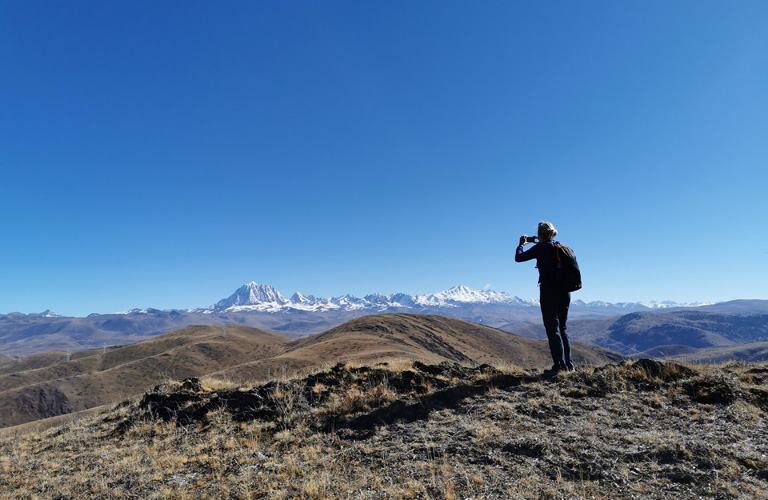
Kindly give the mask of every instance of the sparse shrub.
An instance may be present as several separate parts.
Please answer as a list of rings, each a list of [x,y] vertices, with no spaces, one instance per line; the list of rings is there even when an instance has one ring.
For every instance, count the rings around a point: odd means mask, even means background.
[[[684,388],[693,400],[700,403],[715,404],[730,404],[734,402],[738,396],[733,383],[721,375],[707,374],[693,378],[684,384]]]
[[[207,377],[202,377],[200,382],[202,390],[209,392],[228,391],[239,389],[244,386],[231,378],[216,376],[205,376]]]

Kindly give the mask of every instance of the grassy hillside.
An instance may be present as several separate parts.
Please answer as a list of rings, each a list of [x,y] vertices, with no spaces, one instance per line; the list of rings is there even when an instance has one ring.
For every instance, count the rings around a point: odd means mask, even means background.
[[[374,362],[390,357],[412,359],[435,363],[446,361],[480,364],[484,363],[507,364],[543,368],[551,366],[552,361],[548,345],[545,341],[523,338],[501,330],[453,318],[432,315],[384,314],[356,319],[318,335],[298,340],[286,345],[286,351],[272,358],[259,360],[222,371],[221,375],[228,378],[244,380],[263,377],[270,373],[294,373],[298,370],[315,369],[323,363],[332,364],[351,361]],[[625,359],[619,354],[602,348],[581,344],[573,344],[573,359],[578,364],[598,364]]]
[[[142,392],[165,378],[179,378],[202,375],[259,358],[276,355],[291,339],[275,333],[229,324],[225,338],[221,326],[204,326],[190,327],[142,342],[116,348],[72,353],[70,362],[66,362],[66,355],[62,353],[41,354],[22,359],[19,363],[6,365],[0,375],[0,425],[11,426],[39,419],[82,410],[121,400]]]
[[[641,360],[591,367],[549,378],[537,370],[403,362],[367,366],[342,364],[302,377],[240,387],[212,378],[168,382],[143,395],[90,418],[41,433],[7,434],[0,439],[0,495],[4,498],[257,498],[356,499],[413,498],[447,499],[568,498],[763,498],[768,484],[768,364],[688,365]]]
[[[749,362],[760,362],[768,360],[768,342],[761,342],[727,347],[713,348],[702,348],[689,353],[681,354],[674,357],[683,361],[705,363],[721,363],[730,360],[737,359]]]
[[[2,370],[9,365],[13,364],[18,362],[17,358],[3,354],[0,354],[0,370]]]
[[[28,315],[16,313],[0,316],[0,351],[7,355],[26,356],[54,351],[80,351],[99,348],[103,346],[126,345],[151,339],[159,335],[197,325],[207,325],[218,328],[223,324],[235,324],[265,330],[284,332],[289,337],[296,338],[304,330],[294,331],[286,327],[287,318],[272,314],[249,313],[243,314],[233,313],[213,314],[183,311],[164,311],[150,309],[146,311],[133,311],[128,313],[100,315],[94,314],[84,318],[60,317],[46,317],[34,314]],[[323,331],[323,325],[338,325],[344,321],[337,314],[305,318],[303,328],[312,333]]]
[[[605,347],[628,355],[645,351],[659,346],[676,345],[684,345],[697,348],[720,347],[768,341],[768,314],[725,314],[695,309],[685,309],[666,313],[641,312],[628,314],[609,322],[603,319],[597,320],[575,320],[569,323],[571,332],[577,340]]]
[[[163,380],[214,374],[234,380],[263,380],[297,373],[342,361],[376,361],[388,357],[399,357],[429,362],[452,361],[481,364],[486,362],[519,364],[523,366],[544,367],[552,365],[548,347],[544,341],[520,338],[503,331],[455,319],[436,316],[388,314],[357,319],[319,335],[295,341],[276,333],[228,324],[225,338],[221,326],[199,326],[187,328],[127,346],[74,353],[68,363],[64,353],[39,354],[0,368],[0,428],[93,408],[138,394]],[[574,345],[574,359],[577,363],[598,364],[624,359],[620,355],[597,347]]]
[[[764,347],[768,338],[768,315],[764,313],[764,301],[734,301],[713,306],[675,310],[667,312],[635,312],[617,318],[577,319],[569,321],[568,333],[573,340],[603,347],[635,358],[648,357],[664,359],[674,358],[684,361],[717,362],[734,361],[756,362],[768,359],[768,353]],[[500,326],[506,331],[529,338],[545,338],[545,332],[540,323],[527,323],[519,322]]]

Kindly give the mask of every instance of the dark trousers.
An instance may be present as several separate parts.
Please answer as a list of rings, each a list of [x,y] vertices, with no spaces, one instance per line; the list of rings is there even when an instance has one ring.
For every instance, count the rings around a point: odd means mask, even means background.
[[[549,343],[551,353],[554,363],[562,369],[573,368],[571,357],[571,348],[569,339],[566,333],[568,311],[570,303],[570,293],[555,288],[540,286],[540,303],[543,321]]]

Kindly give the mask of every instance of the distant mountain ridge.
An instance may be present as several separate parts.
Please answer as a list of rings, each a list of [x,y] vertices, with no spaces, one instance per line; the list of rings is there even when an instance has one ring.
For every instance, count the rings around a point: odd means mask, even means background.
[[[274,286],[255,283],[253,281],[239,288],[231,295],[206,309],[199,309],[195,311],[236,312],[258,311],[263,312],[281,312],[290,310],[320,312],[325,311],[367,311],[384,312],[388,310],[412,309],[416,310],[436,307],[455,308],[473,304],[492,304],[519,307],[538,307],[538,299],[527,300],[502,292],[474,289],[461,285],[439,292],[413,296],[402,293],[385,295],[377,293],[360,298],[350,295],[337,296],[326,299],[296,292],[290,299],[285,298]],[[610,310],[612,314],[683,307],[699,306],[703,304],[681,304],[669,301],[644,303],[640,302],[614,304],[600,301],[587,303],[576,299],[571,307],[606,311]]]
[[[229,296],[208,307],[161,310],[153,308],[144,309],[136,308],[116,313],[92,313],[87,317],[117,314],[133,314],[161,312],[195,313],[280,312],[299,311],[318,312],[371,311],[377,313],[391,310],[445,308],[457,308],[472,305],[499,305],[523,308],[539,306],[538,299],[523,299],[504,292],[473,289],[462,284],[443,291],[414,296],[403,293],[382,294],[375,293],[359,298],[349,294],[327,298],[323,298],[296,292],[288,299],[272,285],[260,284],[253,281],[241,286]],[[672,301],[626,302],[613,303],[602,301],[585,302],[577,298],[572,301],[571,311],[577,314],[584,312],[600,317],[637,312],[663,310],[684,307],[696,307],[713,305],[709,303],[679,303]],[[48,309],[40,313],[27,314],[15,312],[0,316],[59,318],[69,317],[60,315]]]
[[[82,318],[61,316],[48,310],[38,314],[12,313],[0,316],[0,355],[22,356],[51,351],[76,351],[135,343],[168,332],[195,325],[235,324],[273,331],[294,338],[318,334],[359,317],[391,313],[440,315],[498,328],[531,338],[541,338],[543,331],[538,300],[526,300],[501,292],[457,286],[445,291],[414,296],[403,293],[385,294],[376,293],[360,298],[350,295],[322,298],[296,292],[288,299],[273,286],[250,282],[240,287],[229,296],[206,308],[177,310],[137,309],[113,314],[92,314]],[[569,314],[573,332],[579,337],[578,321],[615,318],[634,313],[657,314],[678,311],[716,312],[721,315],[723,324],[729,324],[726,315],[768,314],[768,300],[742,300],[709,305],[666,302],[632,303],[585,302],[577,299],[572,302]],[[597,323],[588,325],[584,335],[596,344],[622,351],[627,354],[637,352],[638,342],[616,344],[616,334],[610,336],[599,330],[613,323]],[[763,341],[763,336],[747,331],[736,332],[738,339],[733,342]]]

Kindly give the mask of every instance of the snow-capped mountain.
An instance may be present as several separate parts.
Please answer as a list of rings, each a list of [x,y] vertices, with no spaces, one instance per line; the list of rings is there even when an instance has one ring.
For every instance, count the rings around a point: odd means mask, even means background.
[[[471,303],[484,304],[494,304],[535,305],[536,303],[532,301],[526,301],[503,292],[499,292],[473,289],[465,286],[457,286],[448,290],[440,292],[414,297],[414,302],[416,305],[445,307]]]
[[[502,292],[474,290],[465,286],[458,286],[442,292],[416,296],[399,293],[388,295],[374,294],[359,298],[349,295],[338,296],[327,299],[295,292],[288,300],[272,286],[251,282],[238,289],[231,296],[216,303],[210,309],[217,312],[243,312],[248,311],[275,312],[295,310],[310,311],[382,311],[396,309],[446,308],[455,307],[472,303],[485,304],[536,305],[533,301],[526,301]]]
[[[671,301],[664,301],[660,302],[656,301],[644,302],[623,302],[613,303],[601,301],[585,302],[581,300],[575,300],[571,302],[571,308],[588,308],[595,311],[604,310],[609,310],[613,312],[623,313],[652,310],[661,310],[685,307],[696,307],[712,305],[712,303],[703,302],[687,303],[678,303]]]
[[[95,313],[83,318],[62,317],[50,311],[32,314],[10,313],[0,316],[0,354],[26,355],[54,350],[87,349],[102,348],[103,344],[113,345],[124,344],[195,325],[217,325],[236,324],[279,332],[293,338],[321,333],[361,316],[388,313],[431,314],[456,318],[497,328],[525,336],[535,332],[543,333],[538,299],[525,300],[507,293],[459,286],[440,292],[417,295],[395,293],[387,295],[376,293],[360,298],[350,295],[322,298],[297,292],[288,299],[272,286],[251,282],[237,289],[228,297],[207,308],[189,309],[132,309],[123,313],[100,314]],[[617,348],[610,330],[615,322],[589,323],[589,319],[627,317],[627,324],[636,325],[657,313],[661,316],[646,324],[664,326],[679,308],[704,305],[667,302],[632,303],[584,302],[576,294],[570,308],[571,327],[578,337],[579,332],[596,342],[600,339],[607,339],[604,347]],[[685,311],[691,313],[730,315],[713,332],[719,335],[724,331],[736,331],[731,316],[768,315],[768,300],[737,300]],[[744,324],[751,326],[740,329],[735,342],[764,341],[763,330],[751,328],[753,318]],[[706,321],[695,325],[708,324],[713,316],[705,316]],[[673,321],[670,328],[678,328],[678,324]]]
[[[292,302],[286,298],[272,286],[268,285],[260,285],[252,281],[242,286],[227,298],[220,301],[211,308],[216,311],[231,310],[242,310],[279,311]]]
[[[477,306],[524,308],[538,307],[538,300],[525,300],[507,293],[488,290],[478,290],[463,286],[456,286],[448,290],[422,295],[413,296],[402,293],[396,293],[388,295],[373,294],[360,298],[349,295],[327,298],[321,298],[296,292],[288,300],[272,286],[250,282],[237,290],[229,297],[220,301],[209,308],[209,312],[288,312],[293,311],[328,312],[369,312],[373,313],[390,311],[421,312]],[[679,307],[683,305],[670,302],[636,303],[613,304],[604,302],[595,302],[587,303],[576,299],[571,306],[576,309],[581,309],[586,313],[605,315],[606,310],[628,312]]]

